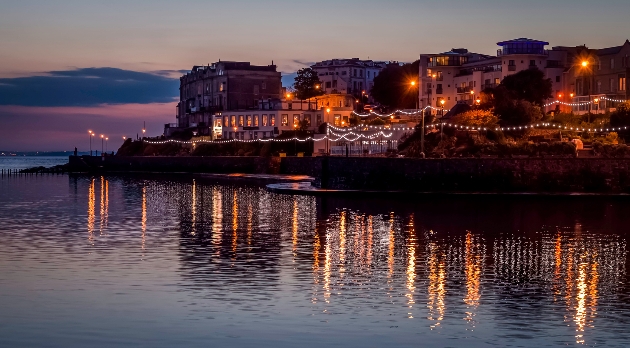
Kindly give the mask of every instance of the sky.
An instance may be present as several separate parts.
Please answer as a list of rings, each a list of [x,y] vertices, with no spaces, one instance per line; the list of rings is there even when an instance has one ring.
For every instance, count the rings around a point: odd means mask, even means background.
[[[453,0],[390,0],[386,1],[358,0],[281,1],[277,0],[181,0],[177,1],[155,0],[0,0],[0,151],[34,151],[85,150],[89,147],[88,129],[121,142],[123,136],[136,136],[146,122],[148,135],[161,135],[164,123],[175,122],[175,108],[179,84],[178,77],[194,65],[207,64],[221,60],[249,61],[258,65],[276,64],[288,83],[295,71],[317,61],[334,58],[354,58],[408,62],[416,60],[421,53],[435,53],[461,47],[480,53],[496,54],[496,42],[522,37],[544,40],[559,46],[586,45],[592,48],[619,46],[630,37],[630,0],[573,1]]]

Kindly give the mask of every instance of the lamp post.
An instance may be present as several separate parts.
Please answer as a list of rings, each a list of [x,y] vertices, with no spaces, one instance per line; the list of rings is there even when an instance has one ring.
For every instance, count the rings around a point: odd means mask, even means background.
[[[298,124],[296,123],[294,123],[294,151],[296,158],[297,156],[297,130]]]
[[[443,120],[444,112],[443,114],[445,101],[446,100],[442,99],[440,100],[441,108],[441,114],[440,118],[441,124],[441,129],[440,140],[442,143],[443,137]]]
[[[92,156],[92,142],[91,140],[94,135],[94,133],[90,130],[88,130],[89,135],[90,149],[90,156]]]
[[[105,135],[101,134],[102,145],[102,149],[101,153],[103,154],[104,150],[103,152],[104,148],[104,136]]]
[[[328,154],[330,151],[330,139],[328,136],[329,134],[328,127],[330,123],[330,108],[327,108],[326,110],[327,114],[327,118],[326,137],[326,145],[327,147],[326,150]]]
[[[108,150],[107,146],[108,138],[107,136],[105,139],[105,149],[106,153]]]

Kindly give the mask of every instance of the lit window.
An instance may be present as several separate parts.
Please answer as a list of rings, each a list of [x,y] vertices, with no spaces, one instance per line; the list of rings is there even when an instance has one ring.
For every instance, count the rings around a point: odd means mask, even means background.
[[[236,127],[236,116],[232,115],[231,118],[231,125],[232,127]]]
[[[275,115],[271,114],[272,115],[269,115],[270,126],[275,126]]]
[[[238,122],[239,120],[238,124],[240,127],[244,126],[244,117],[243,115],[239,115]]]
[[[247,115],[246,117],[246,121],[247,127],[251,127],[252,125],[252,117],[251,115]]]
[[[259,119],[258,115],[254,115],[253,118],[253,125],[254,127],[258,127],[259,125]]]
[[[263,114],[262,117],[262,126],[267,126],[268,124],[268,119],[267,115]]]
[[[288,126],[289,121],[288,120],[288,114],[282,114],[281,117],[281,125],[284,126]]]

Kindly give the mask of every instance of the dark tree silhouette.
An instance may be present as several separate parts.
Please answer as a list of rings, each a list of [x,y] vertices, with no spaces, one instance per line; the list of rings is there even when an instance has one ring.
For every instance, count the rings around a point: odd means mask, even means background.
[[[294,86],[296,97],[301,100],[305,100],[311,98],[322,95],[323,91],[321,87],[322,82],[319,80],[317,72],[310,68],[303,68],[298,71],[295,80]]]
[[[372,97],[379,103],[391,109],[402,108],[414,108],[418,97],[419,61],[403,65],[395,64],[390,64],[378,74],[374,81],[374,85],[371,91]],[[411,85],[412,80],[417,84]]]

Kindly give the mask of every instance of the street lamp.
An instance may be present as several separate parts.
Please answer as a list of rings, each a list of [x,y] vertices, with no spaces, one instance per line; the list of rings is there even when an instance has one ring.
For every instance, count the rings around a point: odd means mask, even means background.
[[[444,115],[443,111],[444,109],[445,100],[443,99],[440,100],[441,108],[441,114],[440,118],[441,124],[441,131],[440,138],[442,142],[443,136],[443,121],[442,119]]]
[[[89,135],[90,147],[90,156],[92,156],[92,142],[91,140],[94,135],[94,133],[90,130],[88,130]]]
[[[101,153],[103,154],[104,146],[104,136],[102,133],[101,136],[100,135],[102,142],[102,149]]]
[[[105,151],[107,152],[108,151],[107,147],[108,137],[106,137],[105,140]]]

